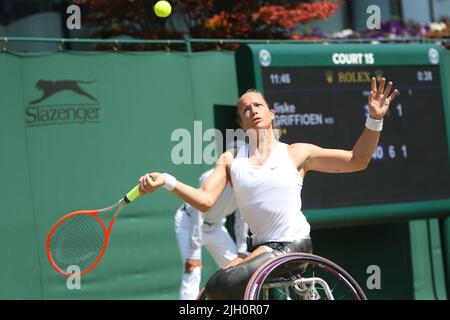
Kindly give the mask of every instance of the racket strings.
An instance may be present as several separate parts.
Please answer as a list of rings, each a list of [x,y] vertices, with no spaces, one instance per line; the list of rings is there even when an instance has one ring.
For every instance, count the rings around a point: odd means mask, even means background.
[[[82,273],[95,263],[100,254],[105,243],[105,235],[101,224],[94,216],[87,214],[79,214],[71,217],[63,221],[55,230],[50,241],[50,252],[55,264],[64,272],[68,272],[69,266],[75,266],[79,268]]]

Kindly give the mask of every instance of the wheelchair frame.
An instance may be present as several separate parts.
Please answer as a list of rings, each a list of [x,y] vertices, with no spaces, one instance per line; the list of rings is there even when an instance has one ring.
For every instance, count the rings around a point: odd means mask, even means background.
[[[271,291],[278,290],[278,296],[283,295],[286,300],[317,300],[321,299],[334,300],[339,300],[344,297],[356,300],[368,300],[363,290],[350,274],[337,264],[323,257],[317,255],[305,253],[288,253],[272,258],[264,263],[257,269],[248,282],[243,299],[246,300],[271,300]],[[336,299],[334,291],[339,284],[348,292]],[[203,288],[197,299],[205,299],[205,293]],[[330,277],[334,278],[337,282],[330,286]],[[312,269],[313,275],[309,277],[305,275],[306,271],[310,272]],[[323,291],[321,296],[318,292]],[[326,276],[327,280],[323,278]]]

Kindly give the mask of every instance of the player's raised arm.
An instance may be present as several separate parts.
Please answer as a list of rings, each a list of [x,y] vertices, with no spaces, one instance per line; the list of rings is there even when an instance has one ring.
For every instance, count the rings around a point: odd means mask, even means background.
[[[298,167],[304,168],[305,172],[310,170],[333,173],[353,172],[363,170],[367,167],[377,146],[382,128],[383,119],[387,112],[390,104],[396,96],[398,91],[395,90],[390,94],[393,85],[390,81],[385,89],[385,78],[382,79],[377,90],[375,77],[371,80],[371,94],[368,102],[369,116],[366,122],[366,127],[354,146],[353,150],[326,149],[310,144],[299,143],[290,146],[290,152],[291,156],[295,161]]]
[[[229,152],[225,152],[219,158],[213,171],[203,184],[198,189],[176,180],[174,177],[166,173],[152,172],[146,174],[139,179],[140,185],[140,190],[142,194],[152,192],[161,187],[163,187],[174,193],[185,202],[200,211],[205,212],[211,208],[217,200],[225,188],[228,180],[227,169],[227,164],[231,163],[233,155]]]

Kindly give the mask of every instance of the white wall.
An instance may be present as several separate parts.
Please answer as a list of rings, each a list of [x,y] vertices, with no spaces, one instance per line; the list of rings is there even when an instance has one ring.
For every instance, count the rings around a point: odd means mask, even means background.
[[[437,21],[445,17],[450,18],[450,0],[432,0],[433,2],[433,11],[435,20]]]
[[[367,30],[367,19],[369,18],[370,14],[367,13],[367,8],[372,5],[376,5],[380,7],[381,13],[381,20],[383,21],[390,20],[392,12],[391,11],[391,5],[389,0],[352,0],[352,8],[354,28],[357,31]]]
[[[429,0],[413,0],[415,1],[407,0],[402,0],[402,4],[403,18],[406,21],[413,20],[422,24],[431,22],[430,4]]]

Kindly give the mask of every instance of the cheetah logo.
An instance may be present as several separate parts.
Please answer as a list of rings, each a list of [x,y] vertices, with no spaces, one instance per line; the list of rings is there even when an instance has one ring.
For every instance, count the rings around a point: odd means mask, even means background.
[[[78,94],[89,98],[94,101],[97,101],[97,99],[88,93],[79,86],[79,84],[84,83],[92,83],[95,81],[87,81],[67,80],[55,81],[43,80],[39,80],[35,87],[42,91],[43,91],[42,97],[30,102],[31,106],[32,105],[36,104],[52,96],[61,91],[70,90]]]

